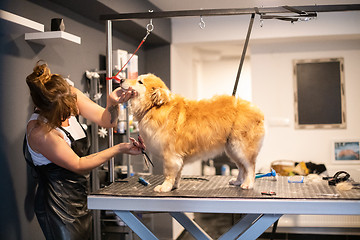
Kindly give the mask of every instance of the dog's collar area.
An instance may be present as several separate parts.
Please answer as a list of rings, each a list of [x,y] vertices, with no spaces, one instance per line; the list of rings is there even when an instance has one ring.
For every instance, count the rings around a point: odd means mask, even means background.
[[[141,117],[138,119],[140,119],[139,122],[141,122],[141,121],[146,115],[149,111],[155,107],[155,105],[150,106],[149,108],[144,111],[142,111]]]

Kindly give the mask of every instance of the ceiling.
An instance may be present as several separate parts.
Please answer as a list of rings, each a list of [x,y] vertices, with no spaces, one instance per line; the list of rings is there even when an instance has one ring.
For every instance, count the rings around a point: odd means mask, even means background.
[[[292,6],[321,5],[351,4],[359,4],[359,0],[284,0],[147,0],[150,2],[161,10],[166,11],[188,10],[209,9],[221,9],[242,8],[265,7],[275,7],[287,5]],[[243,47],[241,43],[233,42],[214,42],[212,43],[204,43],[194,44],[194,47],[199,50],[200,56],[209,60],[216,59],[219,57],[225,58],[232,57],[239,57]],[[249,54],[248,50],[247,54]]]
[[[274,7],[288,5],[292,6],[315,5],[321,5],[344,4],[359,4],[359,0],[290,0],[292,1],[286,0],[147,0],[163,11],[190,10],[203,9],[216,9],[239,8],[266,7]]]

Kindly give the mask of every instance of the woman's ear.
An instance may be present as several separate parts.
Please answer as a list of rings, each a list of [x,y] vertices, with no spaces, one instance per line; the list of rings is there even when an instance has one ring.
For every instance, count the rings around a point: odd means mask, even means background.
[[[155,106],[160,106],[168,102],[170,97],[169,96],[169,91],[167,89],[157,88],[153,88],[153,91],[151,95],[151,99],[152,101]]]

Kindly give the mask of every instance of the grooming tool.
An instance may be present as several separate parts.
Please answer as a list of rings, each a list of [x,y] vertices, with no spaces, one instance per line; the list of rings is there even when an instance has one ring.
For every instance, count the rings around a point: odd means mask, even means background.
[[[115,180],[115,182],[126,183],[130,182],[127,180]]]
[[[323,177],[323,180],[328,180],[328,184],[331,185],[335,186],[337,184],[341,182],[345,182],[346,181],[350,178],[350,174],[344,171],[337,171],[339,172],[335,173],[333,177]]]
[[[184,177],[181,179],[186,180],[202,181],[210,181],[208,179],[199,177]]]
[[[267,191],[269,192],[261,192],[262,195],[266,195],[271,196],[276,195],[276,193],[272,191]]]
[[[150,183],[146,181],[146,180],[141,177],[139,177],[138,182],[145,186],[146,186],[150,185]]]
[[[148,168],[149,168],[149,162],[154,168],[154,164],[153,163],[147,154],[143,149],[142,152],[145,157],[145,162]]]
[[[292,176],[288,177],[288,183],[303,183],[304,181],[304,176]]]
[[[257,178],[268,177],[272,177],[275,181],[277,180],[277,176],[276,171],[272,168],[271,167],[271,172],[264,174],[258,174],[254,177]]]
[[[144,160],[147,167],[148,169],[149,167],[149,162],[154,168],[154,165],[150,158],[147,154],[143,148],[142,151],[141,149],[143,156],[144,154]],[[138,136],[138,140],[140,143],[144,145],[144,142],[141,136],[139,134]],[[136,140],[132,139],[133,143],[134,146],[137,147],[138,147],[135,143],[134,141]]]
[[[319,194],[317,195],[322,196],[335,197],[340,197],[340,195],[338,194]]]
[[[153,163],[143,148],[142,152],[145,157],[145,162],[148,168],[149,168],[149,162],[154,168],[154,164]],[[141,136],[139,134],[138,137],[138,141],[142,144],[144,144],[144,142]]]

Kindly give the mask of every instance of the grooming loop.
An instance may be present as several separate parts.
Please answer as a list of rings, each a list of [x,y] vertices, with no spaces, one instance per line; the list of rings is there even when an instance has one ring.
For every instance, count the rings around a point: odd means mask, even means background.
[[[147,38],[154,29],[154,26],[151,18],[149,24],[147,24],[146,28],[147,32],[145,36],[138,46],[137,48],[128,60],[117,73],[115,76],[111,77],[106,77],[107,80],[111,80],[113,79],[119,82],[121,81],[121,79],[117,77],[125,67],[130,61],[140,48],[146,40]],[[149,12],[153,13],[153,10],[149,10]]]
[[[149,25],[148,23],[146,26],[147,33],[146,35],[143,39],[143,41],[145,41],[149,34],[154,30],[153,19],[150,19]],[[152,11],[154,10],[149,10],[150,13],[154,12]]]

